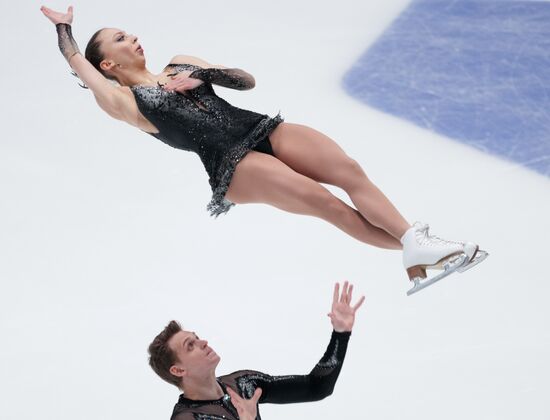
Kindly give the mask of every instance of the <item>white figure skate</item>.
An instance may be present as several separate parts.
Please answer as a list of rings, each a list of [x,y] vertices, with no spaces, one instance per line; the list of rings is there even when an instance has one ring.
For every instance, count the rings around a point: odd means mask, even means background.
[[[470,242],[465,243],[445,240],[428,234],[429,226],[417,222],[400,238],[403,245],[403,263],[410,279],[414,284],[413,288],[408,291],[407,296],[415,293],[450,275],[456,271],[463,272],[478,264],[487,257],[488,253],[479,249],[478,245]],[[428,279],[426,269],[439,269],[444,271]]]
[[[489,254],[485,251],[478,248],[476,253],[475,253],[473,258],[471,258],[469,262],[462,266],[457,269],[458,273],[462,273],[468,270],[481,262],[487,258]]]

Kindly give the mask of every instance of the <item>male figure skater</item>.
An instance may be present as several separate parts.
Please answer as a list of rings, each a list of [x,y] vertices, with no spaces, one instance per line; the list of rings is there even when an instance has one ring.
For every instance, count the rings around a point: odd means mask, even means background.
[[[240,370],[224,376],[216,376],[215,370],[221,358],[208,346],[208,342],[198,337],[194,332],[183,330],[176,321],[171,321],[149,346],[150,364],[154,371],[164,380],[178,387],[182,392],[171,416],[171,420],[260,420],[257,403],[291,403],[317,401],[331,395],[343,363],[356,312],[365,300],[363,295],[355,305],[351,306],[353,286],[345,281],[341,294],[339,282],[335,284],[331,311],[328,315],[331,320],[333,330],[329,344],[323,356],[308,375],[296,375],[274,376],[251,370]]]

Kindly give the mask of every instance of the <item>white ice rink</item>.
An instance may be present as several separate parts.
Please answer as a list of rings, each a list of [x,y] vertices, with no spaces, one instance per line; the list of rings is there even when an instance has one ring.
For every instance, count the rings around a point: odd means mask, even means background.
[[[76,1],[73,31],[82,51],[93,32],[103,26],[118,27],[139,36],[151,71],[158,72],[176,54],[196,55],[212,63],[243,68],[256,77],[256,89],[245,92],[217,88],[219,94],[237,106],[275,115],[280,109],[287,121],[309,125],[331,136],[356,160],[410,221],[429,222],[432,232],[447,239],[473,239],[492,254],[485,263],[462,275],[453,276],[416,295],[405,297],[409,285],[398,253],[365,246],[320,220],[285,213],[263,205],[238,206],[214,221],[204,209],[211,196],[206,175],[197,156],[171,148],[128,125],[111,119],[98,108],[90,92],[78,87],[59,51],[54,26],[39,12],[39,1],[2,2],[2,139],[0,143],[0,420],[55,420],[168,419],[179,392],[156,377],[147,364],[146,346],[171,318],[207,339],[221,357],[218,375],[246,367],[274,374],[308,373],[322,355],[332,332],[328,313],[333,281],[351,280],[368,299],[356,322],[345,363],[333,396],[317,403],[261,407],[263,419],[415,419],[550,420],[550,276],[548,272],[550,221],[550,179],[369,108],[346,95],[339,84],[345,71],[409,3],[401,0],[317,2],[284,0],[270,3],[248,0],[194,2]],[[45,5],[65,10],[67,2],[56,0]]]

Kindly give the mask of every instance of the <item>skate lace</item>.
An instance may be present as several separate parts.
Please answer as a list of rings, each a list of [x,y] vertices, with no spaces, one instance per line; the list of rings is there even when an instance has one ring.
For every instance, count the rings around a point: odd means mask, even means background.
[[[429,224],[422,224],[417,227],[417,239],[421,245],[430,246],[439,246],[453,244],[464,245],[464,242],[447,240],[434,235],[429,235]]]

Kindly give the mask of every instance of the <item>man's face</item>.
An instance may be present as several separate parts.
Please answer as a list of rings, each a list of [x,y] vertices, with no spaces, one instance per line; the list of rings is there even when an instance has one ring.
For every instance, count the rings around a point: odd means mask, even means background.
[[[177,357],[175,363],[170,369],[171,373],[182,378],[189,377],[196,377],[200,378],[213,373],[221,358],[208,346],[208,342],[199,338],[194,332],[186,331],[180,331],[170,338],[168,345],[175,353]]]

